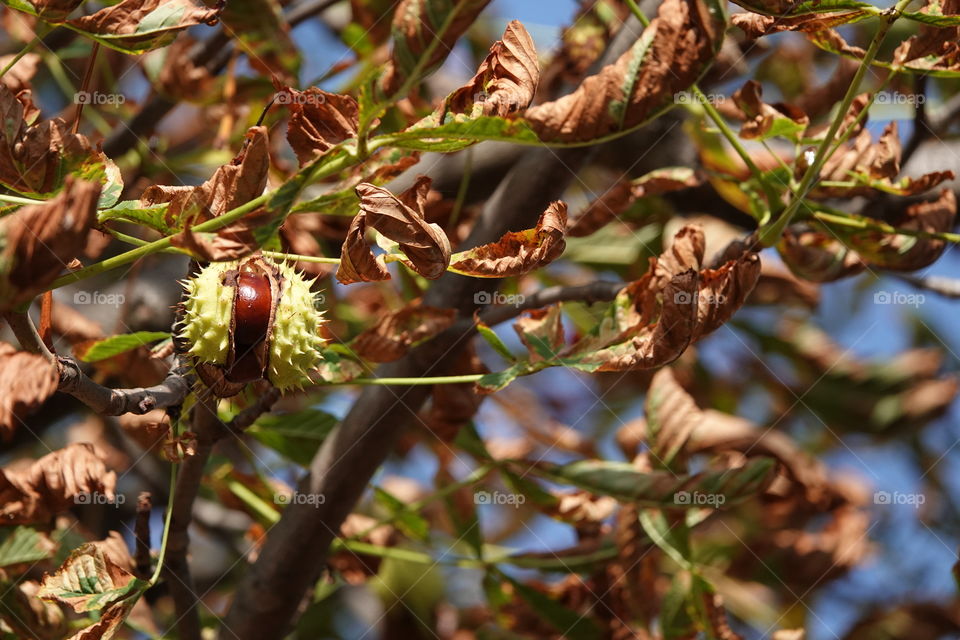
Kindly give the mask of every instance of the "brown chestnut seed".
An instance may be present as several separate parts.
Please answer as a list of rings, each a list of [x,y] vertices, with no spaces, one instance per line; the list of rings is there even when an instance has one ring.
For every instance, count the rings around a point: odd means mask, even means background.
[[[239,383],[253,382],[265,377],[266,351],[263,344],[268,334],[273,304],[273,298],[271,281],[261,270],[248,262],[241,266],[240,272],[236,277],[236,291],[234,301],[234,318],[232,351],[234,363],[225,370],[225,379],[230,382]]]

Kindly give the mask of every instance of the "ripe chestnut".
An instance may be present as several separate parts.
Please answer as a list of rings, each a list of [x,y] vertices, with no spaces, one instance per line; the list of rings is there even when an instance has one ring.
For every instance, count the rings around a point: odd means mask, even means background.
[[[315,308],[311,284],[286,263],[277,264],[261,255],[240,261],[209,264],[184,284],[187,292],[179,337],[189,346],[188,353],[194,357],[198,375],[218,397],[228,397],[240,392],[246,383],[266,378],[280,390],[300,386],[309,380],[309,373],[319,364],[322,341],[318,333],[322,318]]]

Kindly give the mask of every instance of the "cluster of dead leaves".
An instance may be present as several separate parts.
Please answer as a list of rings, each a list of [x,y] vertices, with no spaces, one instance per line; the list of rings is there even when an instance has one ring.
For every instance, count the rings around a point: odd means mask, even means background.
[[[669,249],[658,258],[651,258],[649,270],[642,278],[627,285],[621,292],[595,333],[586,336],[563,352],[564,357],[576,357],[582,364],[596,364],[599,371],[615,371],[662,366],[674,360],[692,343],[720,327],[739,309],[756,283],[760,272],[760,259],[754,249],[747,247],[736,248],[716,269],[703,266],[705,243],[702,230],[695,226],[686,226],[677,233]]]
[[[561,255],[565,247],[566,205],[560,201],[552,203],[540,217],[535,228],[517,232],[509,232],[496,242],[453,254],[449,240],[438,224],[426,222],[424,212],[431,180],[421,175],[411,187],[396,196],[384,188],[365,183],[356,186],[356,192],[360,201],[360,211],[353,219],[342,247],[341,262],[335,277],[344,284],[366,281],[385,280],[391,278],[386,266],[386,256],[393,257],[427,279],[438,279],[448,268],[452,271],[476,277],[505,277],[519,275],[547,265]],[[365,239],[369,227],[377,233],[377,241],[388,253],[375,255]]]
[[[525,112],[524,118],[542,140],[560,142],[588,141],[602,138],[618,131],[633,128],[673,102],[676,93],[685,90],[698,79],[712,61],[722,41],[724,25],[721,9],[709,0],[667,0],[660,5],[657,16],[634,45],[613,64],[605,67],[597,74],[586,78],[574,92],[559,99],[532,107]]]
[[[865,230],[852,234],[839,235],[837,231],[819,224],[798,224],[786,229],[777,247],[784,261],[795,274],[802,278],[815,282],[828,282],[854,275],[871,268],[905,271],[913,271],[930,265],[942,255],[946,247],[946,241],[935,238]],[[905,206],[891,223],[894,227],[908,231],[926,233],[946,232],[952,229],[956,215],[956,197],[952,191],[944,188],[937,199]]]
[[[32,462],[29,467],[21,470],[7,469],[0,470],[0,493],[3,505],[0,509],[0,519],[7,524],[46,523],[55,515],[73,507],[81,494],[99,494],[112,501],[116,482],[116,473],[107,469],[102,458],[92,445],[87,443],[75,443]]]
[[[100,183],[67,176],[63,190],[55,196],[41,204],[27,205],[0,220],[0,235],[5,246],[0,256],[0,309],[7,310],[31,300],[40,292],[44,291],[85,248],[89,232],[96,220],[97,204],[101,189]]]

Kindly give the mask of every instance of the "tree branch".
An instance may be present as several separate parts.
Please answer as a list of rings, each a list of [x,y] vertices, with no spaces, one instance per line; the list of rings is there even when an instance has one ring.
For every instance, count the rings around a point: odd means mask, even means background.
[[[73,396],[101,415],[117,416],[129,413],[142,415],[154,409],[170,407],[181,403],[190,391],[191,384],[188,374],[188,367],[182,363],[170,371],[162,383],[148,388],[113,389],[100,385],[84,374],[75,360],[68,357],[57,357],[60,374],[60,381],[58,390]]]

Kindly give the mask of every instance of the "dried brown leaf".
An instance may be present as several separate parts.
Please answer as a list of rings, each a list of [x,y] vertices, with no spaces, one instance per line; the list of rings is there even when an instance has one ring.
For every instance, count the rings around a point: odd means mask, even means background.
[[[181,228],[188,222],[202,222],[221,215],[261,195],[265,189],[269,164],[269,147],[266,127],[256,125],[248,130],[243,148],[231,162],[218,168],[210,179],[198,186],[175,186],[153,185],[144,190],[140,198],[141,206],[147,206],[168,203],[166,217],[168,225],[175,228]]]
[[[6,246],[0,258],[0,308],[10,308],[32,299],[35,295],[48,287],[84,247],[89,230],[96,221],[96,208],[101,188],[100,183],[84,181],[68,175],[62,192],[42,204],[24,206],[0,221],[0,234]]]
[[[314,87],[301,91],[286,87],[280,87],[277,97],[277,104],[286,104],[291,114],[287,128],[287,138],[302,167],[337,144],[357,135],[359,107],[357,101],[351,96],[330,93]]]
[[[539,80],[539,65],[533,41],[521,23],[514,19],[507,26],[502,38],[493,45],[474,76],[467,84],[450,94],[441,108],[440,121],[445,113],[465,114],[473,117],[482,115],[493,116],[507,116],[527,108],[533,100]]]
[[[28,524],[48,521],[52,516],[67,510],[76,504],[76,498],[82,494],[100,494],[109,500],[113,500],[116,481],[116,473],[107,470],[102,458],[93,445],[86,443],[73,443],[62,449],[53,452],[33,462],[27,469],[20,471],[5,469],[0,470],[0,518],[5,524]]]
[[[95,12],[69,21],[69,24],[84,32],[116,38],[121,35],[129,36],[123,39],[126,46],[136,46],[138,42],[147,43],[158,40],[158,34],[147,32],[138,35],[143,19],[162,7],[166,13],[162,31],[171,34],[195,25],[204,24],[215,25],[224,3],[219,3],[212,7],[208,7],[198,0],[123,0],[118,3]]]
[[[349,265],[345,266],[342,261],[336,277],[344,284],[361,280],[379,280],[388,278],[382,257],[375,258],[363,239],[364,226],[368,224],[385,237],[397,243],[403,254],[403,263],[429,280],[439,278],[445,271],[450,261],[450,242],[439,225],[425,222],[424,210],[431,181],[427,176],[420,176],[410,188],[396,196],[386,189],[367,183],[360,184],[356,188],[361,210],[352,223],[343,247],[343,256],[349,258]]]
[[[809,123],[809,118],[797,107],[783,103],[768,104],[762,101],[762,84],[750,79],[746,84],[734,93],[732,97],[734,103],[740,110],[745,121],[741,128],[740,137],[747,139],[762,138],[770,131],[778,120],[790,119],[798,127],[806,127]]]
[[[28,413],[40,405],[58,389],[59,377],[56,366],[44,356],[16,350],[12,345],[0,341],[0,435],[5,441],[10,439],[20,420]]]
[[[830,282],[860,273],[866,266],[857,252],[849,248],[834,235],[814,229],[787,227],[777,247],[782,259],[794,274],[803,279],[814,282]]]
[[[693,399],[679,383],[670,367],[663,367],[653,376],[645,404],[646,422],[649,432],[650,451],[655,460],[666,467],[683,447],[690,435],[702,420],[702,412]]]
[[[456,315],[455,310],[421,306],[417,304],[412,304],[385,316],[375,325],[356,336],[349,345],[356,355],[371,362],[389,362],[399,359],[415,344],[436,335],[452,325]]]
[[[691,169],[683,167],[663,167],[633,180],[621,180],[591,202],[585,210],[568,223],[567,234],[572,237],[582,237],[592,234],[627,210],[640,198],[657,195],[696,186],[702,182],[702,177]]]
[[[773,33],[785,31],[795,31],[813,33],[822,31],[857,20],[869,14],[865,10],[854,9],[849,11],[804,14],[793,16],[768,16],[750,12],[738,13],[731,16],[731,22],[736,26],[741,28],[749,38],[754,39]]]
[[[553,201],[541,215],[535,228],[516,232],[509,232],[500,238],[497,242],[484,245],[456,254],[451,258],[450,269],[456,272],[477,277],[504,277],[520,275],[549,264],[563,253],[565,246],[564,233],[567,223],[567,205],[561,201]]]
[[[0,152],[0,184],[15,191],[31,196],[43,196],[56,192],[66,175],[79,168],[84,163],[93,159],[94,151],[85,137],[70,132],[70,126],[63,119],[38,120],[39,111],[33,103],[29,90],[15,94],[4,86],[0,86]]]
[[[635,127],[661,109],[673,102],[675,94],[686,89],[697,80],[712,60],[722,40],[724,24],[718,20],[718,12],[712,11],[703,0],[667,0],[661,4],[657,15],[634,45],[613,64],[605,67],[597,74],[586,78],[574,92],[557,100],[529,108],[524,116],[541,140],[555,142],[590,141]]]

